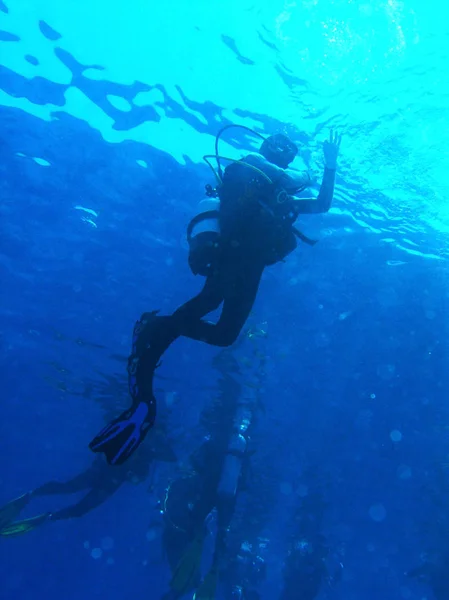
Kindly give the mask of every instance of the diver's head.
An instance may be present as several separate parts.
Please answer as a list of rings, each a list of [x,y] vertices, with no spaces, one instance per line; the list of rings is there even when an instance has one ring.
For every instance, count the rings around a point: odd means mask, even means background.
[[[298,152],[298,148],[286,135],[280,134],[274,134],[276,135],[269,136],[262,144],[259,152],[270,162],[284,169],[288,167],[290,163],[294,160]]]

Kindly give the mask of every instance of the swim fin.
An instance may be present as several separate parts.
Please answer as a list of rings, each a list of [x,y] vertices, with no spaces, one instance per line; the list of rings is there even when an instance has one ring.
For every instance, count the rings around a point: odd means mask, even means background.
[[[194,539],[188,547],[180,559],[170,582],[170,588],[180,595],[184,595],[190,590],[194,588],[200,575],[200,569],[205,535],[205,531],[201,531]]]
[[[89,447],[94,453],[103,452],[109,464],[114,465],[119,465],[124,463],[133,453],[144,439],[147,433],[154,423],[155,419],[155,399],[151,394],[152,402],[142,401],[125,411],[108,425],[90,442]]]
[[[32,518],[12,523],[5,527],[0,531],[0,535],[4,537],[13,537],[27,533],[35,529],[40,525],[47,521],[50,516],[50,513],[45,513]]]
[[[108,463],[112,465],[119,465],[124,463],[133,453],[144,439],[149,429],[154,425],[156,413],[156,402],[152,388],[153,378],[161,353],[151,345],[153,337],[157,337],[159,329],[157,325],[163,317],[157,317],[157,311],[142,314],[140,321],[136,322],[133,331],[131,353],[128,359],[128,386],[130,395],[133,401],[131,408],[126,410],[102,430],[88,445],[93,452],[103,452],[106,456]]]
[[[217,584],[218,576],[218,570],[213,566],[202,582],[193,597],[193,600],[215,600]]]
[[[31,493],[27,492],[21,496],[11,501],[2,507],[0,509],[0,530],[3,530],[3,528],[11,523],[16,518],[29,502],[31,497]]]

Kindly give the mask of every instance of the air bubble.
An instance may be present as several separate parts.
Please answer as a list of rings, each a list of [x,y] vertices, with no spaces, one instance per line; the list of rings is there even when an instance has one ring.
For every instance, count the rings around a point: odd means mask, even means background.
[[[112,537],[108,536],[105,537],[101,539],[101,548],[106,551],[111,550],[114,548],[114,541]]]
[[[167,407],[171,407],[173,404],[175,400],[176,396],[176,392],[174,391],[170,391],[165,393],[165,402]]]
[[[410,467],[406,465],[400,465],[397,470],[397,475],[399,479],[405,480],[411,478],[412,474],[412,471]]]
[[[376,522],[381,522],[385,520],[386,516],[386,511],[385,507],[381,504],[376,504],[371,506],[369,510],[369,514],[372,520]]]
[[[346,320],[351,314],[352,311],[348,311],[341,313],[338,318],[339,318],[340,321]]]
[[[146,534],[146,540],[150,542],[156,539],[157,535],[155,529],[149,529]]]
[[[315,345],[319,348],[324,348],[330,345],[330,338],[326,333],[322,332],[315,335]]]
[[[395,375],[396,371],[396,367],[392,364],[387,364],[389,365],[379,365],[377,369],[377,375],[384,380],[391,380]]]
[[[398,430],[392,430],[390,433],[390,437],[393,442],[400,442],[402,439],[402,433]]]
[[[103,550],[100,548],[93,548],[91,552],[91,557],[96,560],[100,559],[101,558],[103,554]]]
[[[280,490],[283,495],[290,495],[292,492],[293,491],[291,483],[287,482],[283,482],[280,486]]]

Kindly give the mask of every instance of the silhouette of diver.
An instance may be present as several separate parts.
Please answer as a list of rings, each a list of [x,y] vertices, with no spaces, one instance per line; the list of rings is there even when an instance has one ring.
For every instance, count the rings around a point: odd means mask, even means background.
[[[205,441],[190,457],[191,471],[171,483],[166,492],[163,507],[164,521],[163,544],[172,572],[169,592],[163,596],[163,600],[175,600],[196,589],[194,600],[214,600],[219,577],[227,560],[227,539],[231,522],[234,516],[235,506],[249,458],[247,447],[248,430],[251,425],[257,402],[257,393],[253,386],[257,379],[253,374],[250,385],[246,385],[239,363],[230,351],[222,351],[215,361],[221,375],[219,382],[220,396],[202,415],[202,421],[209,432]],[[212,513],[216,515],[216,532],[211,568],[201,580],[201,569],[204,541],[208,532],[208,523]],[[255,354],[256,370],[264,362]]]
[[[299,195],[313,183],[310,175],[288,168],[298,152],[297,146],[284,134],[276,134],[267,138],[255,132],[263,141],[258,153],[251,153],[238,161],[219,156],[218,143],[222,132],[232,126],[226,126],[218,133],[215,146],[216,172],[208,161],[211,156],[204,157],[214,171],[218,184],[215,190],[206,185],[209,205],[192,220],[187,231],[190,248],[189,262],[192,272],[207,277],[200,293],[180,306],[172,315],[159,316],[156,311],[144,313],[136,323],[133,331],[131,351],[128,361],[128,381],[132,405],[97,434],[89,445],[92,451],[104,453],[110,464],[119,465],[129,458],[154,424],[156,416],[156,401],[153,391],[153,378],[161,357],[172,343],[181,336],[221,347],[229,346],[236,341],[252,309],[265,268],[285,259],[297,247],[297,238],[311,244],[316,243],[305,236],[293,225],[300,214],[325,213],[331,208],[341,136],[332,132],[323,145],[325,167],[319,193],[316,198],[304,198]],[[215,324],[204,319],[208,314],[223,305],[221,315]],[[232,161],[222,172],[220,163],[222,159]]]
[[[153,444],[138,451],[126,465],[113,469],[101,458],[96,458],[88,469],[67,481],[50,481],[29,492],[13,500],[0,509],[0,536],[11,537],[27,533],[48,521],[56,521],[82,517],[105,502],[126,482],[139,483],[148,477],[153,461],[176,462],[176,458],[165,436],[157,436],[153,440]],[[18,521],[14,521],[33,498],[44,496],[63,495],[73,495],[87,490],[87,494],[76,503],[60,510],[44,513],[34,517]]]

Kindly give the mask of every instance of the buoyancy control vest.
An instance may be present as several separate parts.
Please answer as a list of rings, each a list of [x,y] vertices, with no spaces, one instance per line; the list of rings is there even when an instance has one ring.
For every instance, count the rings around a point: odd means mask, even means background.
[[[222,181],[214,195],[210,186],[206,186],[208,198],[200,202],[198,214],[191,220],[187,230],[187,238],[189,245],[189,265],[193,273],[205,276],[209,275],[220,250],[220,245],[229,244],[234,248],[238,247],[246,254],[250,254],[268,266],[282,260],[297,247],[297,237],[308,243],[314,243],[292,227],[298,215],[291,197],[276,180],[271,179],[244,159],[232,163],[224,169]]]
[[[220,200],[220,219],[222,234],[232,237],[239,236],[252,242],[259,238],[266,240],[266,236],[272,237],[278,227],[289,228],[298,217],[292,200],[279,183],[279,178],[269,177],[262,171],[250,163],[251,156],[228,165],[224,172],[222,184],[218,189]]]
[[[274,264],[282,260],[296,248],[297,244],[296,237],[292,227],[297,215],[291,198],[274,178],[270,178],[253,166],[248,157],[227,166],[223,175],[223,181],[218,191],[220,199],[220,219],[221,235],[233,243],[241,246],[243,251],[252,255],[267,266]]]

